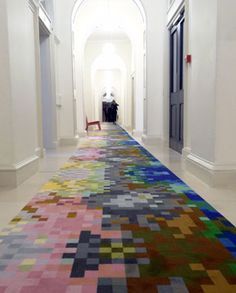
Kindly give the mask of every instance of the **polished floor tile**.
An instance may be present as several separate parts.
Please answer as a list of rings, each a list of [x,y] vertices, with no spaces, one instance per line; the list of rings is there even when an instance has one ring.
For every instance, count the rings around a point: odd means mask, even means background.
[[[76,147],[60,147],[56,150],[52,150],[48,151],[43,159],[40,159],[39,166],[39,171],[26,181],[22,184],[16,188],[0,188],[0,229],[4,228],[11,220],[32,198],[40,189],[42,185],[46,183],[62,166],[68,159],[76,149]]]

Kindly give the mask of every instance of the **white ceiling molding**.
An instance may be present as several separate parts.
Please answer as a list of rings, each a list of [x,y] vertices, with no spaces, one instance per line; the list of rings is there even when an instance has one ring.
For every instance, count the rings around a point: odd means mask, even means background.
[[[52,31],[52,23],[50,18],[46,11],[42,5],[40,5],[39,8],[39,17],[40,21],[43,26],[47,31],[49,33],[53,32]]]
[[[28,0],[28,4],[30,9],[34,12],[36,12],[39,7],[39,0]]]

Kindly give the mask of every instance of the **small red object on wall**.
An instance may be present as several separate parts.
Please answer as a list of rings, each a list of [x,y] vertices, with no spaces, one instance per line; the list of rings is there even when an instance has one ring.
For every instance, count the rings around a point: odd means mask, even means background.
[[[185,56],[185,60],[187,64],[191,64],[192,60],[192,55],[189,54]]]

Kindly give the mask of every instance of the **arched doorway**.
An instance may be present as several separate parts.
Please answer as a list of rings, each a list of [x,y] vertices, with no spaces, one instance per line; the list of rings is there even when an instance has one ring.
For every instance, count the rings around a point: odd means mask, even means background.
[[[111,43],[107,43],[107,39],[97,38],[96,34],[96,39],[92,38],[87,42],[85,53],[85,62],[87,75],[83,81],[86,85],[85,106],[86,111],[92,110],[94,115],[92,118],[97,119],[101,119],[101,102],[103,99],[103,95],[106,94],[108,99],[114,99],[119,105],[119,123],[123,126],[131,125],[129,119],[131,92],[130,85],[128,82],[128,76],[131,70],[131,58],[132,54],[130,40],[125,36],[121,35],[119,40],[115,40]],[[90,93],[88,93],[87,84],[90,80]],[[99,51],[94,52],[93,48],[94,46],[98,49],[100,47]],[[101,89],[105,89],[105,91],[101,93]],[[102,54],[97,54],[100,50]],[[93,107],[90,107],[92,103]]]
[[[83,132],[86,112],[86,96],[92,101],[94,97],[89,97],[87,84],[89,79],[86,77],[87,65],[85,64],[86,46],[88,41],[91,36],[100,38],[97,43],[102,41],[110,44],[113,40],[117,40],[117,36],[126,34],[130,40],[131,54],[129,55],[127,50],[123,50],[124,55],[122,59],[129,59],[130,66],[126,67],[126,75],[124,83],[127,84],[127,89],[124,94],[128,110],[122,122],[123,126],[130,130],[143,130],[143,121],[145,88],[146,44],[145,36],[146,22],[145,14],[140,1],[128,0],[122,0],[118,1],[110,0],[97,0],[96,2],[91,0],[86,0],[82,1],[77,1],[74,7],[72,16],[73,44],[73,63],[74,85],[74,96],[76,103],[76,115],[77,125],[79,133]],[[132,102],[132,87],[133,85],[135,95],[134,98],[135,102]],[[95,104],[90,101],[90,107],[95,108]],[[137,117],[132,124],[133,118],[131,117]],[[134,115],[131,113],[139,113],[139,115]],[[98,58],[101,52],[97,52]],[[135,80],[135,84],[132,84],[132,80]],[[93,112],[96,112],[94,108]]]

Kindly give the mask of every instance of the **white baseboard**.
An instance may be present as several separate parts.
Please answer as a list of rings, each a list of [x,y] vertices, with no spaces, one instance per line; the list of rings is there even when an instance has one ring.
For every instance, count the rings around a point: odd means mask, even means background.
[[[35,155],[39,157],[40,158],[41,158],[45,157],[46,151],[44,148],[39,148],[41,147],[35,149]]]
[[[182,150],[182,155],[184,159],[187,159],[188,155],[192,154],[191,153],[191,148],[187,147],[184,147]]]
[[[123,125],[119,123],[117,124],[119,125],[128,132],[131,132],[132,130],[131,126],[125,125]]]
[[[139,130],[134,129],[132,132],[132,135],[135,137],[139,137],[140,139],[143,135],[143,132]]]
[[[60,143],[59,141],[60,146],[76,146],[78,145],[78,141],[79,137],[77,136],[75,137],[66,137],[60,138]]]
[[[4,166],[0,166],[0,186],[3,187],[12,187],[12,188],[16,187],[22,183],[36,173],[38,170],[39,157],[37,156],[33,156],[21,162],[12,165]]]
[[[142,140],[145,144],[150,145],[157,145],[155,144],[163,143],[163,140],[158,136],[153,135],[149,135],[143,134],[142,136]]]
[[[88,131],[84,131],[79,133],[79,137],[82,137],[80,138],[85,137],[88,135],[87,132]]]
[[[186,166],[187,170],[200,179],[206,183],[211,186],[229,186],[236,185],[236,166],[234,165],[228,165],[216,164],[212,162],[210,162],[201,158],[200,157],[190,153],[186,156],[185,161]]]
[[[45,154],[45,150],[54,150],[58,148],[59,144],[60,143],[56,140],[57,141],[53,141],[44,145],[44,148],[46,148],[41,150],[41,155],[44,155]]]
[[[59,142],[58,141],[54,141],[49,144],[51,145],[45,146],[46,150],[53,150],[58,148],[59,144]]]

